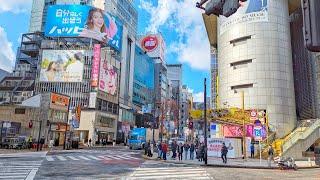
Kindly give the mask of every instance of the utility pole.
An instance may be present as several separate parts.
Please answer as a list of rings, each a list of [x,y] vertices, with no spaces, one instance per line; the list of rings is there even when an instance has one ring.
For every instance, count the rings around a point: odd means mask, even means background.
[[[64,136],[64,140],[63,149],[67,148],[66,147],[66,141],[67,131],[69,116],[70,104],[70,100],[71,100],[69,96],[68,112],[67,110],[67,112],[66,123]]]
[[[207,117],[206,113],[207,109],[206,104],[206,95],[207,97],[206,92],[206,77],[204,80],[204,124],[205,122],[204,128],[205,128],[204,132],[204,136],[205,150],[204,161],[205,159],[205,165],[207,165]]]
[[[242,158],[246,159],[246,131],[245,122],[245,118],[246,117],[242,116],[243,123],[243,155],[244,157]],[[244,91],[241,91],[241,105],[242,115],[244,114]]]

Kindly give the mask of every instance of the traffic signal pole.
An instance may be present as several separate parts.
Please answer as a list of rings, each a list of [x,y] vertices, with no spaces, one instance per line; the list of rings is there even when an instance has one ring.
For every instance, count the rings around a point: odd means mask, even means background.
[[[204,129],[204,136],[205,152],[204,157],[205,165],[207,165],[207,116],[206,112],[207,114],[206,99],[206,77],[204,80],[204,124],[205,122]]]

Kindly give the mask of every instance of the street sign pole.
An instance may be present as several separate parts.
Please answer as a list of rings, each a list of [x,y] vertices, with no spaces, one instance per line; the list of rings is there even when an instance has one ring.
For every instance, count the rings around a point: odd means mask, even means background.
[[[205,122],[204,129],[205,127],[204,131],[204,135],[205,151],[204,159],[205,161],[205,165],[207,165],[207,117],[206,112],[207,114],[206,110],[207,106],[206,108],[206,77],[204,80],[204,124]]]
[[[261,140],[259,140],[259,150],[260,154],[259,152],[260,156],[260,163],[261,165],[262,158],[261,145]]]

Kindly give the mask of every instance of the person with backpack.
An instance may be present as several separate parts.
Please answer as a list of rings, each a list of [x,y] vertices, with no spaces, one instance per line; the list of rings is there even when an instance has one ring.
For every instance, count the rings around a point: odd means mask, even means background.
[[[190,160],[193,160],[194,159],[194,155],[195,147],[194,143],[192,142],[190,146]]]
[[[221,157],[223,161],[223,163],[225,163],[226,165],[227,161],[227,157],[228,149],[225,144],[224,141],[221,149]]]

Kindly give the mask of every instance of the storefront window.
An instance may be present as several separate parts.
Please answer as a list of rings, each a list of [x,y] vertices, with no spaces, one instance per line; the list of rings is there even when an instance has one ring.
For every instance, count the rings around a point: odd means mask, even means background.
[[[114,119],[107,117],[100,117],[100,120],[101,126],[111,128],[115,127],[114,126]]]

